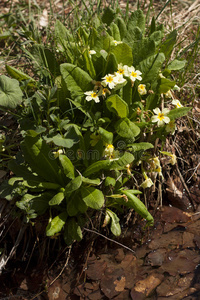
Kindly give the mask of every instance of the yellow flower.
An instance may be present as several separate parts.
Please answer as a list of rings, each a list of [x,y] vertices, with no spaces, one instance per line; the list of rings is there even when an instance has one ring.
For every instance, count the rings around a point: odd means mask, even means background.
[[[127,174],[130,175],[132,175],[131,170],[131,165],[129,164],[126,165],[127,170]]]
[[[104,156],[107,157],[111,157],[113,154],[114,150],[114,146],[111,144],[107,144],[105,149],[104,152]]]

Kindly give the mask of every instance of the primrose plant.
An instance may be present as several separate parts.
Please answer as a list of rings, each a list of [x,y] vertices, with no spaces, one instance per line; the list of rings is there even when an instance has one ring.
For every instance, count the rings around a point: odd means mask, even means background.
[[[80,241],[82,237],[82,228],[89,219],[93,222],[94,211],[101,211],[104,217],[103,227],[110,225],[111,232],[117,236],[121,233],[119,216],[123,216],[124,208],[131,208],[146,220],[146,226],[153,225],[153,217],[138,196],[155,184],[150,174],[157,175],[159,180],[164,180],[159,155],[169,156],[169,162],[175,165],[176,161],[174,154],[158,150],[155,146],[159,139],[163,144],[169,134],[173,135],[176,129],[175,119],[187,114],[190,108],[184,107],[175,96],[176,84],[171,78],[171,73],[184,67],[186,61],[170,60],[170,56],[176,40],[177,32],[173,31],[165,36],[163,26],[155,24],[154,17],[149,27],[142,11],[138,10],[131,13],[128,21],[110,8],[106,8],[102,16],[95,16],[89,27],[81,26],[72,33],[57,19],[55,26],[55,54],[49,49],[43,48],[44,55],[40,57],[37,65],[45,64],[42,59],[48,62],[49,72],[41,70],[41,84],[15,68],[7,66],[7,71],[14,79],[4,76],[0,76],[0,99],[2,107],[13,109],[20,104],[22,111],[19,121],[22,136],[21,151],[7,166],[16,175],[1,187],[1,195],[9,200],[15,199],[17,207],[26,213],[26,220],[31,220],[40,215],[49,214],[49,220],[46,230],[47,237],[62,232],[66,243],[70,244],[75,240]],[[35,45],[29,50],[34,58]],[[53,67],[50,62],[53,56]],[[25,86],[26,98],[23,94]],[[42,84],[45,78],[46,85]]]

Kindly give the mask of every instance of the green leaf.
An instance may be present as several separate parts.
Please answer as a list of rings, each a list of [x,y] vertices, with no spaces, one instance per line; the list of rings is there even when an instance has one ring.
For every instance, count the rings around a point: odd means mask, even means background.
[[[9,31],[4,31],[4,32],[0,34],[0,40],[8,39],[8,38],[12,36],[11,32]]]
[[[89,74],[80,68],[75,65],[67,63],[65,63],[60,65],[60,69],[61,73],[69,91],[70,91],[73,100],[74,99],[79,99],[83,97],[85,91],[91,91],[93,87],[91,83],[92,79]]]
[[[37,214],[38,215],[43,215],[49,207],[48,201],[52,198],[52,193],[48,192],[45,192],[36,196],[30,200],[31,209],[35,211]]]
[[[158,93],[165,93],[174,87],[176,83],[175,81],[172,81],[166,78],[160,78],[158,82]]]
[[[67,206],[67,212],[69,216],[76,216],[79,212],[79,210],[77,206],[77,198],[76,196],[74,197],[68,201]]]
[[[63,212],[60,214],[50,221],[51,222],[47,225],[46,230],[46,235],[48,236],[52,236],[59,232],[60,232],[64,225],[67,219],[67,212]]]
[[[114,186],[115,186],[116,182],[116,180],[114,178],[107,176],[105,180],[105,186],[111,186],[109,185]]]
[[[113,20],[114,18],[116,13],[115,12],[111,7],[106,7],[104,10],[102,17],[102,22],[107,24],[109,26]]]
[[[109,132],[101,127],[99,127],[99,133],[104,142],[108,144],[112,144],[113,140],[113,133],[111,132]]]
[[[36,82],[33,78],[19,70],[11,66],[7,65],[6,64],[6,69],[9,75],[13,78],[18,80],[19,81],[28,80],[33,83],[34,82]]]
[[[147,38],[144,38],[135,42],[134,43],[132,47],[133,57],[134,64],[137,65],[142,61],[150,56],[154,55],[155,53],[156,46],[154,40],[151,40]]]
[[[53,143],[57,146],[63,147],[66,148],[70,148],[75,144],[80,141],[79,140],[78,138],[78,140],[76,139],[65,138],[63,137],[59,134],[58,134],[52,138]]]
[[[120,32],[118,27],[117,24],[113,23],[111,23],[110,28],[109,28],[111,32],[111,34],[114,39],[115,40],[120,41],[121,39]]]
[[[148,97],[146,99],[146,105],[145,109],[148,110],[152,110],[157,107],[159,106],[161,100],[158,94],[157,93],[153,94],[148,95]]]
[[[62,192],[58,192],[60,193],[57,193],[49,202],[50,207],[52,205],[58,205],[62,202],[65,197],[64,193]]]
[[[170,119],[171,120],[175,120],[173,119],[179,118],[188,114],[188,112],[193,108],[191,107],[181,107],[179,108],[175,108],[170,111],[167,115]]]
[[[117,60],[114,54],[115,53],[110,53],[107,57],[106,68],[104,72],[106,74],[110,73],[114,73],[117,68],[118,65]],[[101,65],[101,70],[102,68],[102,63]]]
[[[68,29],[57,19],[55,25],[55,40],[56,38],[57,45],[60,51],[64,53],[68,59],[68,61],[72,62],[73,60],[73,52],[71,48],[71,43],[73,42],[73,38]]]
[[[111,231],[115,236],[119,236],[121,233],[121,228],[119,223],[119,219],[116,214],[112,211],[108,209],[106,209],[106,213],[110,216],[111,220]]]
[[[68,178],[73,179],[74,179],[75,176],[74,171],[74,167],[70,159],[65,155],[59,155],[59,160],[62,166],[64,173]]]
[[[65,193],[68,198],[72,193],[78,189],[79,189],[82,184],[82,176],[78,176],[72,180],[66,185],[65,189]]]
[[[135,27],[139,27],[142,32],[146,31],[145,30],[145,17],[141,9],[139,9],[133,12],[132,13],[128,20],[128,24],[127,25],[128,31],[134,29]]]
[[[75,241],[75,240],[80,241],[82,238],[82,232],[80,227],[77,223],[75,219],[76,218],[71,218],[67,220],[65,227],[64,235],[64,239],[67,245],[69,245]]]
[[[123,63],[121,64],[126,65],[131,66],[133,63],[133,58],[132,51],[131,47],[124,43],[120,44],[117,45],[112,48],[112,52],[115,56],[118,64]]]
[[[88,207],[98,210],[99,209],[103,206],[104,202],[104,197],[103,193],[99,190],[93,187],[88,187],[82,186],[81,191],[82,199]]]
[[[119,17],[118,16],[115,20],[115,22],[117,25],[119,29],[120,33],[120,40],[123,40],[124,36],[125,37],[127,30],[126,25],[123,19]]]
[[[51,150],[43,139],[38,136],[34,137],[30,136],[27,135],[24,139],[21,144],[21,146],[24,156],[26,162],[28,162],[33,172],[34,171],[35,172],[40,176],[48,181],[58,183],[62,185],[63,183],[62,176],[61,178],[59,167],[55,159],[52,159],[52,152]]]
[[[90,179],[82,176],[82,182],[85,183],[86,183],[90,185],[99,185],[101,181],[100,180],[99,178],[95,179]]]
[[[134,152],[137,151],[144,150],[144,151],[155,147],[150,143],[144,142],[139,142],[141,143],[136,143],[128,145],[129,146],[131,147]]]
[[[108,170],[117,169],[121,169],[125,168],[126,165],[131,163],[134,159],[134,157],[131,153],[127,152],[125,152],[123,156],[116,160],[106,160],[98,161],[89,166],[84,173],[84,177],[85,175],[86,177],[90,175],[100,171],[101,170]]]
[[[116,132],[122,137],[131,139],[137,136],[140,132],[140,128],[132,122],[127,118],[123,118],[118,121],[115,126],[116,126]]]
[[[42,179],[43,178],[33,174],[30,169],[29,170],[27,166],[17,164],[16,160],[13,159],[8,162],[8,167],[16,176],[20,176],[21,177],[25,180],[29,180],[41,182]]]
[[[148,225],[151,226],[153,225],[154,220],[150,213],[148,211],[146,207],[143,202],[140,201],[133,193],[128,190],[121,190],[121,193],[126,195],[128,198],[128,203],[129,207],[133,208],[137,213],[148,221]]]
[[[129,108],[132,102],[132,90],[133,92],[132,86],[132,82],[130,78],[126,78],[127,83],[126,84],[123,88],[123,99],[127,104]]]
[[[150,35],[149,39],[154,41],[156,46],[156,47],[161,43],[162,37],[162,33],[159,29],[159,31],[155,31]]]
[[[162,45],[160,49],[160,52],[164,53],[165,57],[168,58],[169,58],[171,54],[173,49],[174,49],[174,46],[176,42],[177,36],[177,31],[176,29],[174,30],[166,36],[166,38],[164,42],[162,42]]]
[[[84,54],[83,52],[83,56],[85,63],[86,69],[91,77],[94,79],[95,79],[96,75],[96,71],[95,71],[93,63],[90,55],[88,50],[85,50]]]
[[[12,79],[4,75],[1,75],[0,78],[0,107],[8,109],[14,109],[19,105],[22,103],[22,98],[23,94],[19,86],[19,82],[15,79]]]
[[[143,75],[143,79],[142,82],[144,83],[148,83],[153,82],[157,79],[162,65],[165,60],[165,57],[163,53],[159,53],[159,54],[151,56],[144,60],[139,63],[139,68]]]
[[[167,67],[167,69],[172,70],[179,70],[185,67],[185,64],[188,62],[185,60],[181,60],[183,61],[179,60],[176,59],[172,61]]]
[[[123,118],[127,117],[129,112],[128,106],[126,102],[119,96],[116,94],[107,98],[106,103],[106,107],[107,105],[108,110],[114,113],[120,117]]]

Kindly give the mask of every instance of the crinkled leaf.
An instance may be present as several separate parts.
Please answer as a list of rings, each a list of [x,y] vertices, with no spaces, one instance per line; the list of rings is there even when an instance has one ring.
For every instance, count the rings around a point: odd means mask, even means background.
[[[99,133],[105,143],[112,144],[113,140],[113,133],[108,131],[101,127],[99,127]]]
[[[171,120],[175,120],[173,119],[179,118],[188,114],[188,112],[193,108],[189,107],[181,107],[179,108],[175,108],[170,111],[167,115],[170,119]]]
[[[185,64],[188,62],[185,60],[178,60],[176,59],[172,61],[167,67],[167,69],[172,70],[179,70],[185,67]]]
[[[159,54],[151,56],[146,59],[145,59],[139,63],[139,68],[143,75],[143,81],[141,82],[145,83],[154,82],[157,78],[160,71],[160,69],[162,65],[165,60],[165,57],[163,53],[159,53]]]
[[[115,56],[118,64],[121,63],[124,65],[126,65],[131,66],[133,63],[133,58],[132,51],[131,47],[124,43],[120,44],[117,44],[119,45],[113,47],[112,50],[112,52]]]
[[[84,92],[92,90],[93,87],[91,83],[92,79],[89,74],[80,68],[75,65],[67,63],[65,63],[60,65],[60,70],[67,87],[71,94],[73,100],[78,98],[79,99],[83,97],[84,96]]]
[[[6,108],[9,109],[14,109],[19,105],[21,104],[23,94],[19,86],[19,82],[15,79],[12,79],[4,75],[1,75],[0,78],[0,107]]]
[[[123,118],[118,121],[115,126],[116,126],[116,131],[121,137],[128,138],[132,139],[133,138],[137,136],[140,132],[140,128],[132,122],[127,118]]]
[[[164,53],[165,57],[168,58],[169,58],[171,54],[173,49],[174,49],[174,46],[176,42],[177,36],[177,31],[176,29],[174,30],[167,35],[165,40],[166,41],[162,42],[162,46],[161,47],[160,52]]]
[[[131,16],[129,17],[128,24],[127,23],[128,30],[130,30],[136,27],[139,27],[142,32],[146,31],[145,30],[145,17],[143,11],[140,9],[137,10],[131,13]]]

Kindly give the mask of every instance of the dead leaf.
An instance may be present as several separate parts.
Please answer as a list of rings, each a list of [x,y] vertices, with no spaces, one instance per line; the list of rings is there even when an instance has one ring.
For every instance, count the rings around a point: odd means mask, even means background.
[[[119,292],[122,292],[124,289],[126,281],[126,279],[123,275],[121,278],[115,280],[114,283],[116,285],[115,290]]]
[[[147,296],[149,296],[152,292],[162,281],[164,277],[162,274],[162,276],[157,274],[150,274],[146,279],[139,281],[135,284],[134,290],[137,292],[144,294]]]

